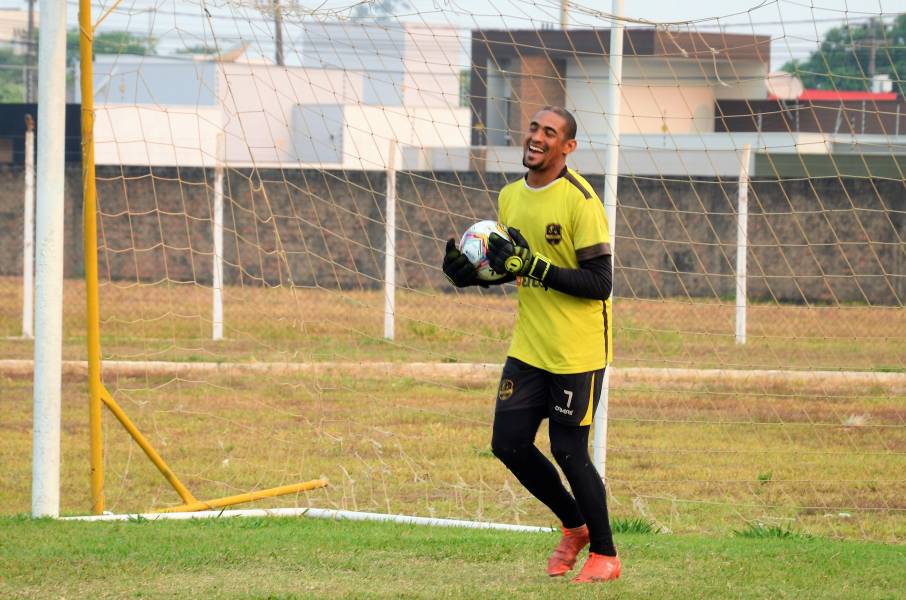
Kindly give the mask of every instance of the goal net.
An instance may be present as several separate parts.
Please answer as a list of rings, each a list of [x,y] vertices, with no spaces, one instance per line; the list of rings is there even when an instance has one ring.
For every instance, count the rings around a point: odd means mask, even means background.
[[[561,4],[539,0],[468,6],[465,2],[269,3],[129,0],[93,5],[97,255],[98,273],[103,387],[197,499],[217,498],[323,478],[328,486],[257,501],[259,507],[315,507],[553,526],[555,519],[512,478],[490,452],[490,430],[498,378],[516,316],[516,287],[453,289],[439,270],[446,241],[477,220],[495,218],[497,191],[522,175],[522,135],[531,116],[544,105],[565,105],[578,119],[578,148],[569,161],[604,199],[606,186],[615,186],[613,347],[606,416],[606,476],[612,513],[616,519],[642,518],[663,531],[743,532],[776,531],[903,541],[906,454],[906,265],[901,61],[904,16],[818,10],[803,19],[791,4],[771,2],[746,12],[673,22],[615,16],[575,2],[564,4],[568,28],[561,27]],[[183,502],[109,412],[102,420],[105,509],[116,512],[163,510]],[[86,511],[90,505],[84,479],[84,382],[66,382],[78,447],[66,465],[63,511]],[[83,358],[83,282],[67,280],[67,358]],[[622,73],[610,59],[610,35],[623,26]],[[617,151],[619,178],[606,165]]]

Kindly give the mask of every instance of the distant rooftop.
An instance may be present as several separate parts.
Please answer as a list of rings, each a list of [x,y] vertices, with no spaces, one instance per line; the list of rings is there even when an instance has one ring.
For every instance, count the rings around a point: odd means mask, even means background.
[[[891,92],[844,91],[812,89],[805,89],[798,97],[799,100],[808,101],[893,101],[897,100],[897,92]]]
[[[735,60],[753,60],[770,64],[771,37],[767,35],[674,31],[650,28],[626,28],[624,34],[623,52],[625,56],[653,56],[678,59]],[[473,62],[476,55],[501,58],[531,54],[544,54],[554,58],[599,57],[609,55],[610,29],[521,29],[504,30],[496,29],[478,29],[472,31],[472,46]]]
[[[827,90],[817,89],[806,89],[799,78],[793,74],[781,71],[770,73],[767,80],[768,94],[768,100],[807,101],[896,101],[899,95],[892,90],[894,86],[887,75],[877,75],[871,80],[872,91]]]

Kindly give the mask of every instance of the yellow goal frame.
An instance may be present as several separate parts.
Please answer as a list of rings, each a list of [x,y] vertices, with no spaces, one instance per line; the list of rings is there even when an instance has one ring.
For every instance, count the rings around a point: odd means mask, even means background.
[[[319,479],[205,501],[197,500],[132,422],[103,384],[101,373],[99,293],[97,255],[97,205],[94,147],[93,57],[93,40],[96,27],[120,4],[118,0],[101,16],[97,23],[92,24],[90,0],[79,0],[80,85],[81,93],[81,142],[82,164],[84,260],[87,306],[86,316],[89,396],[90,476],[92,513],[97,515],[105,512],[103,449],[101,417],[103,404],[109,409],[179,495],[184,504],[164,509],[160,512],[187,512],[219,508],[266,498],[301,492],[326,486],[327,480]]]

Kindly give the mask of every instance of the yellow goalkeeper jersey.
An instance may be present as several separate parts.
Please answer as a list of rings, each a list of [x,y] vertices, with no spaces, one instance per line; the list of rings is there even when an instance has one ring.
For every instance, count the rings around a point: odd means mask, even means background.
[[[612,361],[611,302],[577,297],[542,287],[539,282],[526,277],[518,279],[518,312],[515,330],[508,355],[536,367],[558,374],[578,373],[601,369]],[[556,180],[541,188],[530,188],[525,177],[507,185],[501,190],[498,200],[499,221],[507,226],[518,228],[527,241],[532,252],[544,255],[556,266],[574,269],[579,267],[579,261],[611,254],[608,224],[603,205],[587,181],[571,169],[566,168]]]

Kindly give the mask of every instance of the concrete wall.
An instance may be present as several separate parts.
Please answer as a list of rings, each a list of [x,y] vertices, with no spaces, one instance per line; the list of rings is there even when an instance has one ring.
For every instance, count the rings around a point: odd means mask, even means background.
[[[21,276],[23,267],[23,238],[24,166],[0,165],[0,275],[8,275]],[[82,274],[82,214],[81,169],[80,165],[67,165],[65,172],[65,190],[66,196],[64,210],[65,231],[64,240],[64,273],[67,278]]]
[[[749,291],[753,298],[787,302],[865,302],[902,306],[906,295],[906,200],[901,180],[825,179],[755,182],[750,193]],[[381,286],[383,267],[383,213],[385,177],[382,173],[355,171],[228,171],[225,222],[225,278],[229,284],[259,285],[265,282],[360,289]],[[736,184],[710,180],[626,178],[619,182],[616,294],[625,297],[732,297],[734,287]],[[100,273],[103,278],[152,281],[165,278],[210,284],[212,171],[201,169],[102,167],[98,171],[101,223]],[[466,172],[400,174],[398,181],[399,286],[448,288],[439,270],[444,241],[472,222],[495,214],[497,190],[516,174]],[[0,276],[21,274],[21,169],[0,169]],[[66,276],[74,277],[82,274],[80,172],[67,170]],[[589,181],[599,190],[603,189],[603,177],[591,176]]]

